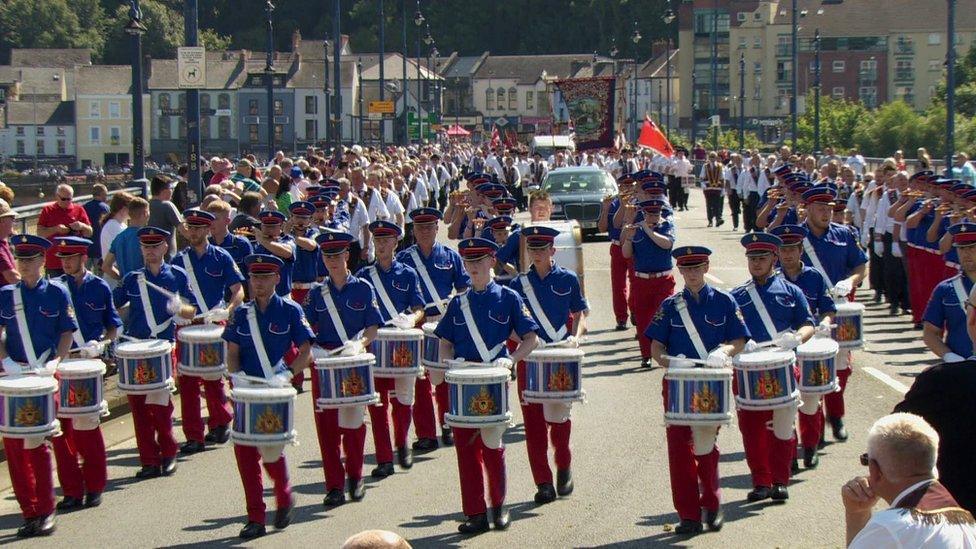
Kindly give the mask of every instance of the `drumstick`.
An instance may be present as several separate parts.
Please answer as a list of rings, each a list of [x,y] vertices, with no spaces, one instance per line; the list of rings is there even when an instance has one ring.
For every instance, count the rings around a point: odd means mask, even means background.
[[[182,300],[178,294],[160,286],[148,280],[145,280],[146,285],[160,293],[170,299],[180,299]]]
[[[228,373],[228,378],[235,378],[242,379],[246,381],[258,383],[266,385],[270,385],[270,381],[269,379],[252,376],[238,372],[234,372],[232,373]]]
[[[691,362],[697,364],[703,365],[707,365],[707,361],[698,359],[685,358],[667,355],[663,355],[663,358],[667,359],[669,362],[674,360]]]

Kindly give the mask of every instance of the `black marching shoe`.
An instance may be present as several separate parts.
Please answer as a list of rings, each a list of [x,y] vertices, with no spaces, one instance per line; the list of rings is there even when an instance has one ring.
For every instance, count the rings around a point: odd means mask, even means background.
[[[557,470],[557,481],[556,488],[559,496],[568,496],[573,492],[574,486],[572,474],[570,468],[565,470]]]
[[[397,448],[397,458],[399,466],[404,469],[410,469],[413,465],[413,455],[411,450],[405,446],[401,448]]]
[[[170,458],[163,458],[161,466],[161,474],[164,476],[172,476],[176,472],[177,468],[177,462],[175,457]]]
[[[718,218],[716,222],[716,227],[721,227],[724,223],[724,219],[722,218]]]
[[[706,525],[710,531],[720,531],[724,522],[724,514],[721,506],[715,511],[705,510],[704,515]]]
[[[248,522],[242,529],[239,534],[239,538],[246,540],[256,539],[257,538],[266,535],[266,525],[255,522]]]
[[[789,495],[788,490],[786,486],[781,484],[774,484],[771,494],[771,499],[775,501],[785,501],[789,499]]]
[[[804,448],[804,457],[803,459],[804,463],[804,467],[808,469],[812,469],[816,468],[819,463],[819,457],[816,448]]]
[[[45,516],[36,518],[35,528],[33,536],[48,536],[54,533],[56,526],[55,514],[53,512]]]
[[[422,453],[430,452],[438,448],[438,444],[436,439],[430,438],[420,438],[412,444],[412,448],[415,452]]]
[[[329,491],[324,499],[323,504],[326,507],[333,507],[341,505],[345,503],[345,496],[342,490],[338,489],[334,489]]]
[[[156,478],[161,475],[161,471],[160,466],[143,466],[135,475],[136,478],[141,480],[146,479]]]
[[[828,418],[830,423],[832,427],[833,435],[834,439],[838,441],[845,441],[849,438],[842,418]]]
[[[653,359],[651,358],[642,358],[641,361],[641,367],[644,368],[649,369],[653,369]]]
[[[96,507],[100,506],[102,502],[102,494],[99,492],[94,492],[86,494],[84,502],[84,506],[87,508]]]
[[[459,533],[469,535],[482,533],[489,531],[489,523],[486,514],[482,513],[483,514],[474,515],[466,518],[465,522],[461,523],[458,527]]]
[[[454,446],[454,441],[453,432],[451,428],[444,425],[441,429],[441,442],[445,447]]]
[[[703,524],[699,521],[686,519],[682,519],[680,523],[674,528],[674,533],[678,535],[694,535],[703,532]]]
[[[508,509],[503,505],[498,505],[500,506],[490,508],[492,511],[493,523],[496,530],[506,530],[510,524],[510,515]]]
[[[364,498],[365,490],[364,480],[361,478],[359,479],[347,479],[347,489],[349,496],[352,501],[360,501]]]
[[[388,477],[394,474],[394,467],[392,462],[379,463],[376,468],[373,469],[370,476],[375,479],[380,479]]]
[[[820,449],[824,449],[826,446],[825,432],[824,434],[822,431],[821,435],[820,440],[818,444],[818,450]]]
[[[708,221],[707,227],[711,227],[713,226],[712,221]]]
[[[795,456],[792,460],[791,467],[791,475],[795,475],[799,473],[800,469],[798,460]]]
[[[63,512],[71,511],[79,509],[83,507],[84,503],[82,498],[77,498],[70,496],[65,496],[61,501],[57,503],[56,508],[58,511]]]
[[[626,323],[618,323],[615,328],[616,331],[625,331],[628,329]]]
[[[16,536],[19,538],[25,538],[32,537],[36,535],[38,518],[32,518],[30,519],[26,519],[22,526],[17,529]]]
[[[210,430],[205,437],[205,441],[213,443],[222,444],[226,443],[230,437],[230,431],[228,426],[224,425],[220,425]]]
[[[747,501],[752,502],[756,502],[764,500],[769,498],[771,494],[770,487],[762,486],[757,486],[751,491],[747,494]]]
[[[287,506],[276,510],[273,526],[278,530],[283,530],[289,525],[291,521],[294,504],[292,501]]]
[[[186,455],[190,455],[198,453],[204,451],[205,449],[204,443],[198,441],[190,440],[181,445],[180,449],[180,453]]]
[[[555,500],[557,496],[555,489],[551,483],[544,483],[537,485],[538,490],[533,498],[536,503],[541,505],[549,503]]]

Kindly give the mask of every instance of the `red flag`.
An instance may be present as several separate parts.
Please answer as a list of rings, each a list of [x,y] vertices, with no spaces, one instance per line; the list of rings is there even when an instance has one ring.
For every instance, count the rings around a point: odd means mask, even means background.
[[[506,146],[510,148],[515,148],[518,144],[517,132],[513,129],[506,129],[504,141]]]
[[[645,116],[645,120],[639,137],[637,141],[638,145],[650,148],[667,157],[671,157],[675,154],[673,147],[666,137],[652,120],[649,116]]]
[[[493,125],[490,143],[490,148],[494,149],[499,146],[500,142],[500,138],[497,126]]]

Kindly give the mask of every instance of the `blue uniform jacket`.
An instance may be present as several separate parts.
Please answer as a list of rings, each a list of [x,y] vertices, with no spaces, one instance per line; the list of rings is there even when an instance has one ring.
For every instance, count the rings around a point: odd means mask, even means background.
[[[502,286],[492,281],[483,291],[477,292],[472,289],[467,292],[471,315],[487,349],[491,354],[489,361],[508,356],[508,350],[505,343],[513,331],[522,338],[530,332],[538,332],[538,327],[519,294],[510,288]],[[450,303],[444,316],[439,322],[435,332],[437,336],[451,342],[454,347],[454,357],[475,362],[485,362],[472,338],[460,305],[461,296],[455,296]]]
[[[396,314],[403,312],[409,312],[416,307],[423,307],[425,303],[420,287],[421,283],[415,270],[406,264],[394,260],[389,270],[383,270],[378,263],[361,269],[356,273],[356,277],[369,283],[373,286],[377,299],[377,307],[384,324],[388,323],[393,317],[388,310],[372,277],[371,272],[376,272],[382,286]]]
[[[336,329],[322,293],[323,286],[327,286],[335,304],[336,310],[348,338],[354,338],[363,330],[371,326],[381,326],[383,322],[377,307],[376,297],[373,288],[367,281],[350,275],[341,291],[337,290],[330,279],[314,284],[307,294],[303,306],[305,315],[315,332],[315,342],[326,348],[334,348],[346,343]]]
[[[544,279],[539,276],[534,266],[524,275],[518,276],[511,282],[510,287],[518,293],[528,307],[533,319],[539,325],[538,336],[548,342],[554,341],[546,331],[535,310],[529,303],[523,283],[527,279],[531,285],[548,321],[555,330],[560,330],[567,322],[571,313],[587,311],[588,307],[587,301],[582,295],[578,277],[575,273],[559,266],[554,265],[552,269]]]
[[[104,280],[87,271],[80,285],[76,285],[74,277],[65,274],[57,280],[69,290],[77,322],[84,341],[100,340],[109,326],[119,327],[123,325],[112,298],[112,291]]]
[[[287,367],[282,360],[292,345],[298,347],[312,339],[314,335],[299,305],[291,300],[273,294],[264,312],[256,309],[256,319],[269,361],[274,366],[274,373],[283,372]],[[222,336],[225,341],[237,344],[240,349],[239,356],[240,370],[247,375],[257,377],[265,377],[251,333],[247,316],[250,309],[258,307],[253,300],[237,308],[226,326]]]
[[[706,351],[710,352],[719,346],[740,338],[746,339],[750,337],[750,333],[743,320],[737,304],[733,296],[706,283],[699,292],[697,301],[693,296],[691,290],[687,289],[666,299],[645,331],[647,337],[664,345],[671,356],[684,355],[688,358],[706,359],[698,354],[678,311],[678,303],[683,301],[687,306],[689,315],[698,331]]]
[[[796,330],[807,324],[816,324],[802,290],[778,274],[772,274],[763,285],[756,284],[757,291],[778,333],[788,329]],[[753,340],[760,343],[773,339],[777,335],[768,333],[762,320],[746,289],[754,280],[733,289],[732,294],[739,306]]]
[[[6,330],[5,346],[7,354],[15,361],[23,363],[27,362],[27,357],[15,315],[14,302],[14,292],[17,288],[21,289],[26,322],[36,357],[40,358],[45,351],[50,351],[47,360],[54,359],[61,334],[67,331],[73,331],[78,328],[70,306],[66,287],[53,283],[42,277],[34,288],[27,288],[23,281],[0,288],[0,326],[4,326]]]

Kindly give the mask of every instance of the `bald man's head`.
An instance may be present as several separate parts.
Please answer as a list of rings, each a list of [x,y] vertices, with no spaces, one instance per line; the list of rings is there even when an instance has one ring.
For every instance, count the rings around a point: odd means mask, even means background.
[[[399,535],[395,533],[383,530],[367,530],[354,535],[347,539],[341,547],[344,549],[410,549],[411,545],[403,538]]]

